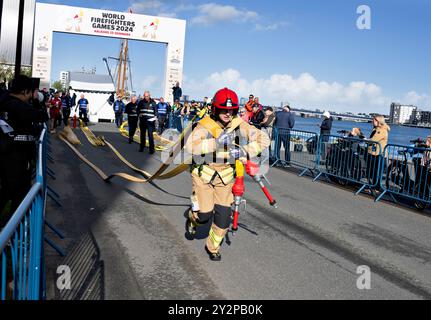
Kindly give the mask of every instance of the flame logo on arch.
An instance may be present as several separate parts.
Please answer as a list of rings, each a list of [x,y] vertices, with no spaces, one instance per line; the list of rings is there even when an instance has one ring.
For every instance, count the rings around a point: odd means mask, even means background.
[[[66,31],[70,31],[81,32],[81,28],[80,26],[83,20],[84,15],[84,11],[82,10],[80,10],[80,12],[76,14],[72,17],[68,18],[66,22],[67,22]]]
[[[144,31],[143,38],[147,38],[146,39],[150,38],[154,40],[157,36],[157,32],[160,21],[158,18],[156,18],[148,24],[143,26]]]

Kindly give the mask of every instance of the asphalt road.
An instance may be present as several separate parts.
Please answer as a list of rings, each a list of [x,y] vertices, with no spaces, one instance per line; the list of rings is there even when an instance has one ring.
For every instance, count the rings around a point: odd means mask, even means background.
[[[190,174],[186,173],[166,181],[156,181],[155,185],[130,183],[117,178],[106,184],[64,144],[58,139],[52,138],[55,164],[51,165],[58,179],[49,183],[61,196],[64,207],[58,208],[49,200],[48,219],[66,233],[67,239],[56,242],[71,251],[85,234],[91,233],[104,265],[103,299],[431,299],[431,217],[385,203],[376,203],[364,196],[354,196],[352,192],[321,182],[313,182],[309,177],[298,177],[296,173],[272,168],[268,175],[272,184],[271,191],[279,204],[279,209],[271,208],[256,184],[248,179],[246,186],[247,212],[240,216],[240,229],[234,237],[230,234],[222,246],[222,262],[211,262],[204,250],[205,238],[209,225],[200,228],[198,239],[188,240],[185,235],[185,213],[188,209],[191,186]],[[127,140],[119,135],[113,124],[98,124],[91,127],[96,134],[103,135],[133,164],[153,173],[160,164],[159,154],[138,153],[138,144],[127,145]],[[83,145],[78,149],[106,173],[124,172],[138,176],[120,162],[108,148],[91,146],[79,130],[77,134]],[[54,288],[56,279],[55,270],[63,261],[47,247],[48,261],[48,298],[55,298],[58,293]],[[358,276],[357,268],[366,265],[371,270],[370,289],[357,289]]]

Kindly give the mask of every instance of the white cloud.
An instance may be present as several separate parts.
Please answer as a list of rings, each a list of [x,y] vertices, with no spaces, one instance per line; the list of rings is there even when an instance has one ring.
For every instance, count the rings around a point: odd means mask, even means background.
[[[158,0],[149,0],[147,1],[135,1],[131,3],[130,7],[134,13],[143,13],[143,14],[147,13],[152,12],[159,9],[163,6],[162,2]]]
[[[144,77],[142,81],[141,80],[141,85],[143,89],[144,90],[148,90],[152,89],[155,85],[158,85],[158,81],[159,81],[158,77],[152,75]]]
[[[230,5],[222,5],[214,3],[207,3],[199,6],[198,7],[199,14],[191,19],[191,24],[204,25],[209,25],[214,24],[218,22],[225,22],[229,21],[238,22],[244,22],[257,19],[258,15],[255,11],[242,10]]]
[[[177,16],[178,15],[174,12],[169,13],[167,12],[161,12],[163,13],[159,13],[158,16],[162,17],[171,18],[176,18]]]
[[[402,103],[407,104],[411,104],[416,106],[420,108],[425,108],[423,107],[430,109],[431,107],[431,97],[425,94],[419,94],[415,91],[409,91],[404,97],[402,101]]]
[[[318,80],[309,73],[304,73],[295,78],[288,74],[274,74],[267,78],[254,79],[250,81],[243,78],[238,70],[232,69],[228,69],[221,72],[217,72],[213,73],[201,81],[196,79],[192,79],[186,78],[182,89],[192,96],[197,98],[202,96],[214,94],[217,90],[226,86],[236,91],[240,97],[247,97],[251,93],[259,97],[264,104],[279,105],[281,101],[290,101],[294,107],[305,107],[326,109],[337,111],[372,112],[388,113],[390,104],[392,99],[384,95],[382,89],[375,84],[361,81],[352,82],[348,84],[341,84],[337,82],[330,82]]]
[[[286,22],[279,22],[275,23],[266,25],[263,25],[259,23],[255,25],[255,29],[258,31],[274,31],[279,29],[288,25],[288,23]]]

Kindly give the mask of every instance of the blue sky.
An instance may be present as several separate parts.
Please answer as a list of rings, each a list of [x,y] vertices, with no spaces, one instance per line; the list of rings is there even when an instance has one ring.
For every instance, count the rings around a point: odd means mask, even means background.
[[[431,111],[431,66],[429,59],[431,48],[429,33],[431,29],[431,1],[425,0],[361,0],[307,0],[261,1],[175,0],[121,1],[39,0],[39,2],[56,3],[78,6],[126,11],[131,8],[137,13],[169,16],[187,20],[183,92],[194,98],[213,95],[218,88],[228,86],[238,91],[239,96],[247,96],[252,92],[260,97],[264,104],[280,105],[280,101],[289,101],[295,107],[308,107],[342,111],[388,113],[391,100],[415,105]],[[106,56],[117,56],[120,41],[112,39],[56,34],[54,38],[54,54],[52,78],[56,79],[61,70],[96,66],[99,74],[106,71],[102,58]],[[162,86],[165,50],[163,45],[143,42],[131,42],[131,51],[134,87],[140,92],[148,88],[156,97],[162,93]],[[371,8],[371,30],[360,30],[356,27],[357,7],[364,4]]]

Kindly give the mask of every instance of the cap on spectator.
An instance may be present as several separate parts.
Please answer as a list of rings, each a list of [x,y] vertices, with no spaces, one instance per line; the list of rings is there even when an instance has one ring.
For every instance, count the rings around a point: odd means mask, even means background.
[[[327,111],[326,110],[323,114],[324,117],[329,118],[331,117],[330,113]]]

